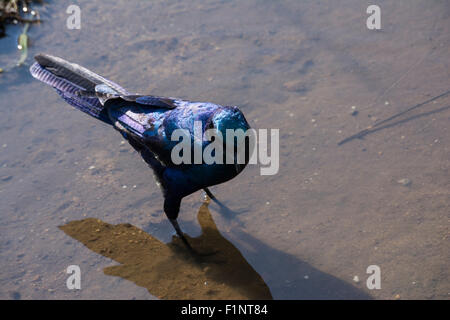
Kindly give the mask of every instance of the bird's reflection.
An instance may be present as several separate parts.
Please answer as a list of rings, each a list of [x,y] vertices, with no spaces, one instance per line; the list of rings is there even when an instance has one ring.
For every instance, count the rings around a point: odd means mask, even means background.
[[[124,278],[135,283],[139,286],[147,288],[150,293],[162,299],[272,299],[271,292],[261,277],[251,266],[234,246],[220,234],[208,208],[209,202],[204,202],[200,208],[198,214],[198,220],[202,230],[202,234],[195,238],[187,239],[198,252],[215,252],[210,255],[195,256],[188,252],[179,239],[175,237],[171,243],[166,244],[136,227],[129,224],[112,225],[93,218],[70,222],[60,227],[66,234],[79,241],[93,251],[120,263],[120,265],[104,268],[105,274]]]

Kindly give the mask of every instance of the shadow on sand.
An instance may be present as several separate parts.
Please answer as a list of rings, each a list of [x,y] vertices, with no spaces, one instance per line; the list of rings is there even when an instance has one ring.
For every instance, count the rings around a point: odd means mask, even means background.
[[[91,250],[120,263],[120,265],[104,268],[104,274],[121,277],[147,289],[151,294],[163,299],[272,299],[272,293],[262,278],[247,261],[236,247],[220,234],[208,208],[206,201],[199,209],[198,220],[202,230],[201,236],[194,238],[186,237],[198,252],[217,252],[207,256],[192,256],[178,237],[173,237],[172,242],[166,244],[130,224],[112,225],[93,218],[70,222],[60,227],[66,234],[79,241]],[[268,273],[274,288],[277,293],[276,298],[287,299],[370,299],[371,297],[354,287],[332,276],[326,274],[300,261],[295,257],[269,247],[258,240],[238,230],[240,239],[257,250],[249,254],[251,259],[263,264],[263,269]],[[293,280],[287,285],[283,282],[278,285],[277,281],[280,277]],[[303,276],[309,274],[310,279],[305,282]]]

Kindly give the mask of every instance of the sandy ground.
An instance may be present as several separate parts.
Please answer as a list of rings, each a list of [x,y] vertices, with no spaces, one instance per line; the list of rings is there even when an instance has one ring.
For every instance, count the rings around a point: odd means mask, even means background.
[[[259,166],[249,166],[236,179],[211,189],[232,211],[224,212],[215,204],[204,204],[200,192],[183,199],[179,222],[199,250],[217,254],[194,259],[182,251],[162,210],[162,197],[149,169],[115,131],[65,104],[51,89],[32,79],[25,68],[0,74],[0,241],[0,299],[137,299],[170,298],[379,299],[449,299],[450,290],[449,272],[450,154],[449,126],[450,97],[440,98],[392,121],[389,126],[339,146],[337,142],[382,120],[449,90],[450,6],[447,1],[381,1],[382,31],[366,29],[368,2],[355,0],[335,1],[195,1],[114,1],[106,2],[79,1],[82,12],[82,30],[65,29],[66,9],[71,1],[56,1],[41,11],[47,22],[29,31],[33,42],[30,53],[47,52],[84,65],[134,91],[239,106],[253,128],[280,128],[280,171],[274,176],[261,176]],[[82,273],[81,290],[68,290],[66,267],[79,264]],[[381,289],[368,290],[366,268],[375,264],[381,269]],[[4,38],[1,42],[0,63],[7,64],[14,52]]]

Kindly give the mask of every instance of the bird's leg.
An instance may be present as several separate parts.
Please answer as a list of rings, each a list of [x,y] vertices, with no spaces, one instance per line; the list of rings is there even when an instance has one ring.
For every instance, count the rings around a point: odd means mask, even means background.
[[[175,229],[177,234],[182,240],[183,242],[189,250],[191,254],[192,254],[196,257],[207,257],[213,255],[214,255],[219,251],[208,252],[210,253],[200,253],[198,252],[194,249],[191,246],[184,235],[176,219],[169,219],[170,223],[171,222]]]
[[[228,209],[227,207],[214,196],[208,188],[204,188],[203,190],[204,190],[208,197],[221,207],[221,208]]]
[[[193,251],[193,249],[185,237],[184,234],[181,229],[176,219],[169,219],[169,220],[175,229],[178,236],[179,236],[190,251]]]
[[[191,246],[184,235],[176,219],[177,219],[179,211],[181,200],[180,198],[176,197],[171,197],[170,195],[166,195],[166,197],[164,203],[164,210],[169,221],[170,221],[174,228],[177,234],[182,240],[188,249],[192,252],[194,252],[193,248]]]
[[[228,207],[217,199],[211,192],[208,188],[203,188],[204,191],[210,199],[214,201],[220,208],[220,210],[219,212],[224,216],[230,219],[231,215],[236,215],[237,213],[228,208]]]
[[[177,234],[181,239],[192,255],[196,257],[203,257],[213,255],[217,252],[205,253],[200,253],[191,246],[184,235],[177,221],[177,216],[178,216],[181,199],[174,197],[166,197],[164,204],[164,209],[169,221],[170,221],[174,228]]]
[[[217,198],[214,196],[208,188],[205,188],[203,189],[210,199],[216,202],[218,202]]]

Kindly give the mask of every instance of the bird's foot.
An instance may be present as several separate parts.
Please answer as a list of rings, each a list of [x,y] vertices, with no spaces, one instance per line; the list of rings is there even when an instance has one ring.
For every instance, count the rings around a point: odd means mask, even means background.
[[[212,256],[218,253],[220,251],[216,250],[215,250],[207,252],[200,252],[196,249],[193,248],[184,235],[181,238],[179,234],[174,234],[172,237],[172,243],[179,243],[180,239],[182,241],[184,245],[193,256],[201,257],[205,257]]]

